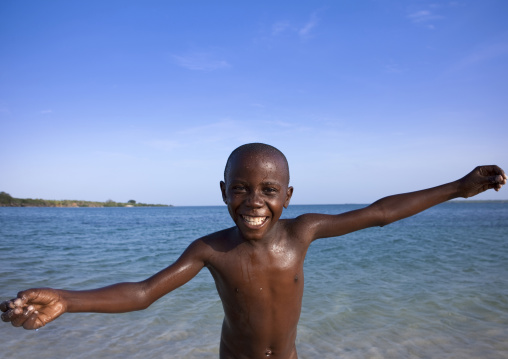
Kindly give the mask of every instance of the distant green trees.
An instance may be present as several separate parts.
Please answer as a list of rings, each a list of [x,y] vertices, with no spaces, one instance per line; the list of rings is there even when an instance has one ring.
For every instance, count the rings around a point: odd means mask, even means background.
[[[30,198],[26,199],[14,198],[7,193],[2,191],[0,194],[0,207],[127,207],[125,206],[133,207],[160,207],[162,206],[167,207],[167,205],[138,203],[134,200],[130,200],[126,203],[116,202],[110,199],[105,202],[98,202],[75,200],[54,200],[32,199]]]
[[[109,199],[104,203],[104,207],[118,207],[118,204],[112,200],[110,199]]]
[[[12,202],[13,198],[7,193],[2,191],[1,193],[0,191],[0,204],[5,205],[10,205]]]

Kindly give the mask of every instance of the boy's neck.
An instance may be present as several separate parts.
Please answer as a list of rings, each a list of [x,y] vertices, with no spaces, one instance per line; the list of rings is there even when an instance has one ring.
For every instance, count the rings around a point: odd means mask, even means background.
[[[279,230],[280,224],[278,221],[270,230],[261,237],[257,238],[254,236],[244,235],[237,226],[236,229],[239,237],[242,241],[255,248],[266,248],[275,243],[280,239]]]

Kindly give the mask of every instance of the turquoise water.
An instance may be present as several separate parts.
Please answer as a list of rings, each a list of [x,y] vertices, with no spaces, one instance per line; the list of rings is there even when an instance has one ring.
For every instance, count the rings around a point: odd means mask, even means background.
[[[302,358],[508,358],[508,203],[445,203],[418,215],[382,228],[372,228],[341,237],[318,240],[310,247],[305,264],[305,292],[296,348]],[[172,263],[192,240],[206,234],[233,225],[225,207],[176,207],[168,208],[0,208],[0,240],[1,300],[9,299],[22,289],[44,286],[71,289],[95,288],[121,281],[139,281]],[[122,314],[67,314],[37,332],[0,325],[3,358],[217,358],[222,316],[222,308],[210,274],[205,268],[195,279],[160,300],[145,311]],[[357,205],[329,205],[325,206],[292,206],[284,213],[288,218],[307,212],[338,213],[361,207]]]

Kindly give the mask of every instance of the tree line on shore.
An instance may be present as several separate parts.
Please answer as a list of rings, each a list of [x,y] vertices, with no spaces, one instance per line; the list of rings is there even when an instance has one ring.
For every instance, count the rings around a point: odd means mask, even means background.
[[[168,205],[138,203],[134,200],[130,200],[127,202],[116,202],[112,200],[108,200],[103,202],[76,200],[54,200],[34,199],[28,198],[24,199],[20,198],[15,198],[5,192],[0,192],[0,207],[168,207]]]

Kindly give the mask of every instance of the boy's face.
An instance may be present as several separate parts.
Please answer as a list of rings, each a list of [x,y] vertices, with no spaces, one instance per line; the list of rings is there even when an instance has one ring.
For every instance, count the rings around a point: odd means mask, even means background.
[[[293,191],[293,187],[288,187],[289,175],[287,166],[280,156],[262,153],[249,153],[237,155],[230,163],[230,168],[226,175],[225,182],[221,182],[221,189],[223,198],[228,207],[230,215],[244,237],[251,240],[261,240],[270,232],[282,214],[283,208],[287,208]]]

